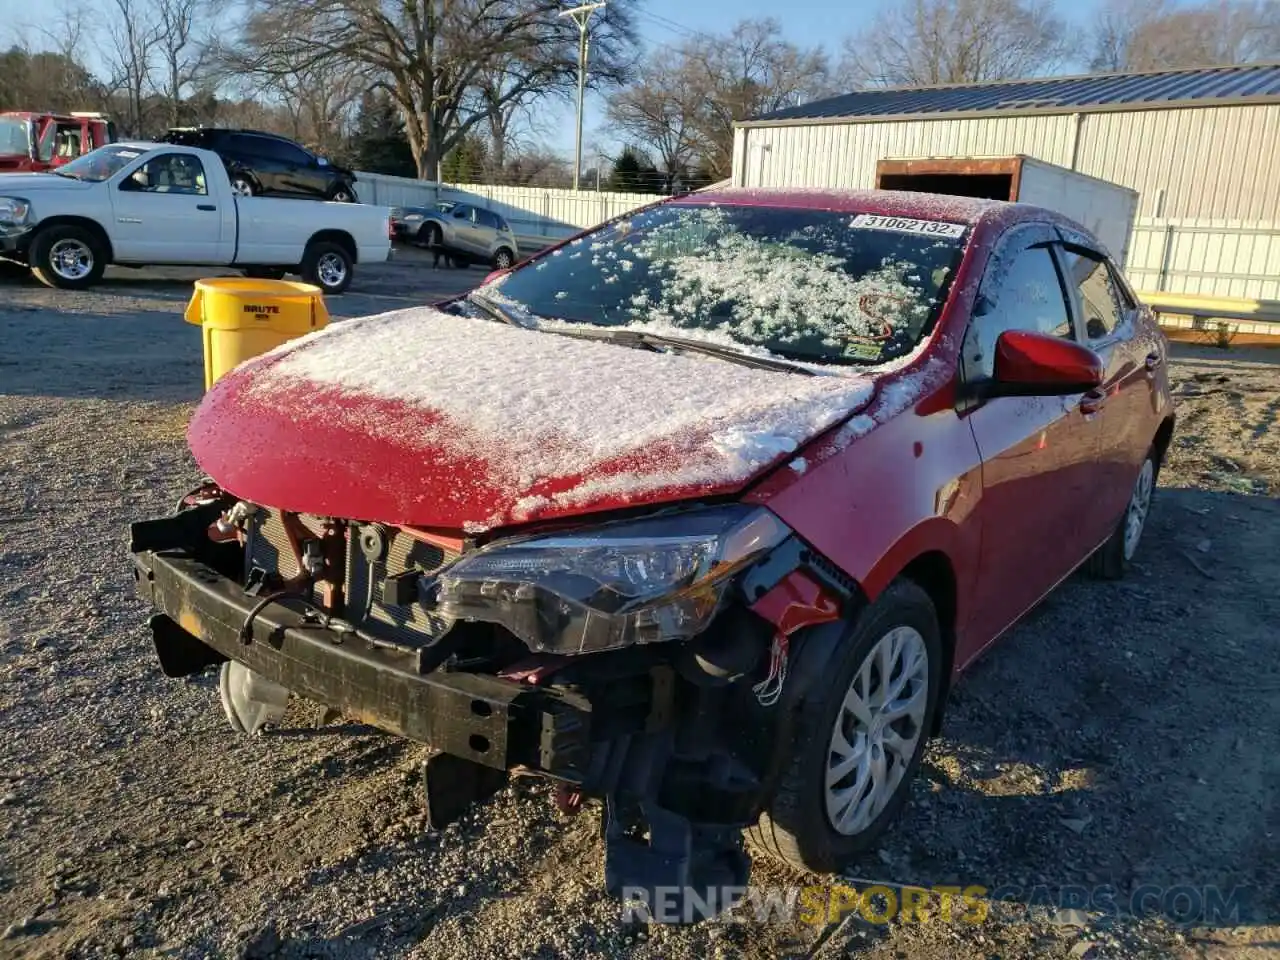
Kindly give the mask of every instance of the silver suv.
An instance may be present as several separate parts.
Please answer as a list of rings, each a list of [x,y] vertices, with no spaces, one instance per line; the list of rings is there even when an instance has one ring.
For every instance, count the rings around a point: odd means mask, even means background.
[[[455,261],[488,263],[499,270],[512,267],[518,258],[516,238],[505,219],[492,211],[464,203],[442,201],[431,207],[399,207],[391,212],[396,239],[446,253]]]

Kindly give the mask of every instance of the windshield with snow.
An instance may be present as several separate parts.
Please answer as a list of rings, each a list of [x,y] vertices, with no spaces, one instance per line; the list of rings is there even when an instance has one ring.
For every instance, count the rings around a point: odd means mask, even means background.
[[[946,222],[774,207],[666,205],[645,211],[579,239],[499,281],[494,289],[502,299],[538,318],[606,328],[629,328],[703,339],[811,364],[881,363],[908,353],[933,326],[964,247],[966,227]]]
[[[0,155],[30,157],[30,129],[27,121],[14,118],[0,118]]]

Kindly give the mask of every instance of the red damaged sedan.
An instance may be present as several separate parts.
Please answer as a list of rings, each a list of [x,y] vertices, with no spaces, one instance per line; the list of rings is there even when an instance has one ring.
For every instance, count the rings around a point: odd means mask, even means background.
[[[433,747],[424,772],[430,821],[441,826],[498,789],[514,768],[556,780],[562,804],[603,797],[608,891],[639,897],[680,888],[704,903],[747,881],[746,831],[759,851],[804,870],[838,871],[867,849],[898,814],[957,674],[1081,564],[1102,577],[1122,576],[1139,543],[1175,420],[1166,375],[1167,343],[1107,253],[1080,226],[1033,206],[905,193],[722,191],[663,202],[592,230],[449,302],[343,322],[246,363],[217,382],[194,415],[188,440],[210,481],[184,498],[175,516],[133,524],[131,550],[162,670],[175,677],[220,665],[223,706],[236,729],[251,731],[279,717],[291,692]]]

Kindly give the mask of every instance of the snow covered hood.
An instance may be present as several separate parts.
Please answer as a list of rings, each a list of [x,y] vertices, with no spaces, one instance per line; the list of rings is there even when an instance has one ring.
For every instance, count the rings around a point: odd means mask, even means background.
[[[733,493],[810,438],[865,406],[875,389],[866,376],[809,376],[749,368],[713,358],[655,353],[415,308],[335,324],[247,363],[218,380],[196,412],[188,432],[192,452],[208,474],[236,496],[284,510],[474,532],[514,523],[705,495]]]

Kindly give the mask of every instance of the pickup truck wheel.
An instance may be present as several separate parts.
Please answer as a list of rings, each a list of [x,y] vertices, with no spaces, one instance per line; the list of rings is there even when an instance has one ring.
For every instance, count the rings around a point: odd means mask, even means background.
[[[43,229],[33,238],[30,250],[30,263],[33,275],[49,287],[69,289],[82,289],[90,287],[101,279],[106,265],[106,257],[96,236],[85,228],[73,225],[59,225]]]
[[[350,253],[341,245],[328,241],[318,241],[309,245],[303,257],[301,274],[304,281],[318,286],[326,294],[340,294],[346,290],[352,279],[353,263]]]
[[[849,638],[842,643],[823,676],[802,703],[791,747],[793,759],[758,824],[747,832],[751,843],[778,863],[803,871],[835,873],[874,845],[905,805],[932,726],[941,688],[942,646],[936,610],[927,592],[910,580],[898,579],[860,613]]]

